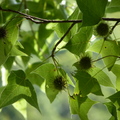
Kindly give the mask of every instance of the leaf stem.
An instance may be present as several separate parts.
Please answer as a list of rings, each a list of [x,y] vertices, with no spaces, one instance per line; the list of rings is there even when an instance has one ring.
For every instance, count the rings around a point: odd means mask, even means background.
[[[120,58],[120,56],[110,55],[106,56],[105,56],[101,58],[97,59],[91,62],[95,62],[103,59],[107,57],[113,57]]]

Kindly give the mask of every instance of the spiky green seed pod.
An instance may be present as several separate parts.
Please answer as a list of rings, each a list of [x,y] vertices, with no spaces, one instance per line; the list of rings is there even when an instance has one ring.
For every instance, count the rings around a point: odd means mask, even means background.
[[[66,88],[66,82],[63,78],[62,76],[57,76],[54,81],[53,83],[55,88],[55,89],[60,90],[64,90],[62,89]]]
[[[91,68],[92,66],[92,61],[90,57],[88,56],[85,56],[81,57],[81,58],[79,62],[79,65],[81,69],[87,70]]]
[[[96,32],[99,36],[103,36],[103,37],[108,35],[109,31],[109,27],[107,23],[102,22],[98,24],[96,28]]]

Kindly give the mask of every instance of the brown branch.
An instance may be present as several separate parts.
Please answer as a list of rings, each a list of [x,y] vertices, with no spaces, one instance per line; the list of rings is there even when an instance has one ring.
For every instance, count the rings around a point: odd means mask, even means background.
[[[47,21],[40,21],[42,20],[38,21],[34,20],[34,17],[32,16],[33,17],[29,16],[25,16],[24,18],[28,19],[37,24],[43,23],[47,24],[45,23],[72,23],[70,22],[75,23],[79,23],[83,21],[81,20],[51,20],[43,19]],[[39,18],[36,19],[39,20]],[[41,18],[40,17],[40,19],[41,19]]]
[[[113,31],[120,21],[117,21],[113,27],[111,28],[110,33],[111,35]]]
[[[25,18],[30,20],[38,24],[43,23],[66,23],[73,22],[71,23],[75,22],[73,23],[78,23],[82,22],[81,18],[80,20],[50,20],[37,17],[26,14],[21,12],[10,9],[4,9],[0,7],[0,10],[10,12],[16,13],[21,15]],[[102,20],[109,21],[115,21],[120,22],[120,18],[102,18]],[[37,20],[39,21],[36,21]]]
[[[120,22],[120,18],[102,18],[102,20],[109,21],[116,21]]]
[[[4,9],[0,7],[0,10],[10,12],[16,13],[21,15],[25,18],[30,20],[38,24],[41,23],[64,23],[73,22],[78,23],[83,21],[81,20],[51,20],[40,18],[26,14],[21,12],[10,9]],[[40,21],[35,21],[38,20]],[[34,21],[34,19],[35,19],[35,20]]]
[[[59,44],[64,38],[68,33],[72,27],[73,27],[75,23],[79,23],[83,21],[81,19],[79,20],[51,20],[40,18],[26,14],[15,10],[9,9],[4,9],[0,7],[0,10],[10,12],[16,13],[27,19],[28,19],[37,24],[44,23],[68,23],[72,22],[72,24],[65,34],[63,36],[56,44],[52,51],[52,55],[50,56],[54,56],[54,51],[55,53],[56,48]],[[112,27],[111,31],[111,33],[120,21],[120,18],[102,18],[102,20],[109,21],[116,21],[116,24]]]
[[[0,10],[10,12],[16,13],[24,16],[25,17],[30,18],[37,19],[41,21],[46,21],[48,20],[44,19],[32,16],[21,12],[10,9],[4,9],[0,7]]]
[[[57,47],[62,41],[69,32],[71,29],[75,24],[74,22],[73,22],[66,32],[61,38],[55,45],[52,51],[51,57],[54,58],[54,54]]]
[[[116,22],[109,32],[108,35],[103,39],[106,40],[109,35],[112,34],[113,31],[120,21],[116,21]]]
[[[50,58],[51,56],[54,62],[55,60],[54,55],[57,47],[62,41],[72,28],[76,23],[78,23],[82,22],[82,19],[78,20],[53,20],[45,19],[37,17],[23,13],[22,12],[10,9],[4,9],[0,7],[0,10],[3,11],[9,12],[16,13],[23,16],[20,16],[24,18],[25,18],[37,24],[46,23],[73,23],[71,25],[66,32],[61,38],[55,45],[53,49]],[[120,21],[120,18],[102,18],[102,20],[107,21],[116,21],[115,25],[113,26],[110,32],[110,35],[112,33],[114,29]],[[95,62],[98,61],[107,57],[115,57],[120,58],[119,56],[109,55],[110,56],[106,56],[93,61],[91,62]],[[24,1],[26,0],[22,0]]]
[[[52,59],[57,70],[57,62],[55,58],[54,59],[55,51],[57,47],[62,41],[72,28],[75,24],[75,22],[73,22],[66,32],[61,38],[55,45],[50,56],[51,58],[52,56]]]

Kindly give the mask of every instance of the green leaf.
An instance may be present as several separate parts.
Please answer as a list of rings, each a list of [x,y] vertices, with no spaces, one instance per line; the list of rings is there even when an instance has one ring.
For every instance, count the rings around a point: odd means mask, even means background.
[[[35,70],[32,72],[38,74],[39,75],[45,79],[50,78],[48,77],[53,76],[54,72],[53,73],[54,69],[56,72],[56,69],[54,65],[50,63],[45,63],[47,64],[44,64],[40,66]]]
[[[90,76],[91,75],[84,71],[78,71],[75,76],[77,78],[79,87],[79,91],[81,91],[81,94],[84,96],[88,95],[89,93],[93,93],[98,95],[102,95],[101,89],[99,84],[96,79]]]
[[[120,0],[112,0],[108,6],[106,10],[106,12],[110,12],[110,13],[114,12],[118,12],[119,15],[120,7]]]
[[[22,18],[14,18],[14,19],[8,22],[6,26],[7,32],[7,37],[5,41],[7,41],[11,43],[13,46],[15,44],[18,38],[19,32],[18,26],[21,22]]]
[[[71,97],[70,97],[69,101],[70,99],[70,105],[71,113],[74,114],[78,114],[81,120],[89,120],[89,117],[88,119],[87,114],[92,105],[96,103],[96,102],[91,100],[87,97],[80,97],[79,95],[75,95]]]
[[[29,55],[33,54],[38,55],[34,46],[39,46],[35,43],[35,39],[34,36],[33,36],[31,31],[26,31],[28,32],[23,32],[21,33],[22,37],[22,39],[21,43],[24,49],[24,52],[28,55]]]
[[[27,1],[27,5],[29,10],[30,8],[30,12],[33,13],[38,13],[43,10],[44,7],[42,7],[42,1],[37,2],[33,1]],[[41,3],[41,4],[40,5],[40,3]],[[35,10],[35,8],[36,8],[36,9]]]
[[[42,24],[39,26],[38,35],[38,39],[41,39],[37,41],[38,47],[40,47],[42,50],[40,54],[41,56],[41,54],[45,54],[48,53],[48,46],[45,44],[47,39],[53,32],[54,31],[49,28],[47,28],[47,25],[49,24]],[[51,27],[52,27],[52,26],[51,25]],[[43,31],[44,31],[44,32],[43,33]]]
[[[3,43],[4,42],[0,40],[0,65],[1,65],[7,60],[8,56],[8,54],[6,52],[5,47],[7,47],[7,45]]]
[[[54,29],[56,32],[59,38],[61,38],[66,32],[70,26],[72,24],[68,23],[60,23],[62,24],[58,23],[55,27]],[[64,41],[69,41],[69,40],[72,36],[72,32],[70,32],[65,36]]]
[[[105,11],[105,7],[106,7],[108,1],[106,0],[76,0],[79,7],[83,14],[83,22],[82,26],[89,26],[97,24],[101,19],[103,16]]]
[[[89,117],[88,119],[87,114],[89,110],[92,106],[92,105],[96,103],[97,102],[93,101],[87,97],[82,97],[82,99],[80,99],[79,103],[80,101],[80,111],[79,115],[82,120],[89,120]]]
[[[7,31],[5,39],[2,41],[1,39],[0,44],[0,65],[2,65],[7,59],[8,58],[13,46],[14,46],[14,45],[18,38],[18,27],[17,27],[19,22],[21,21],[21,18],[12,20],[9,22],[7,24],[5,27],[6,27],[6,33]]]
[[[24,72],[21,70],[17,70],[19,71],[12,71],[9,77],[8,78],[8,84],[5,88],[0,94],[0,108],[4,107],[13,103],[22,98],[23,98],[30,104],[40,111],[38,106],[36,94],[34,89],[32,85],[29,81],[30,80],[26,80],[25,77],[26,77]]]
[[[29,56],[23,52],[20,50],[18,49],[22,48],[20,49],[24,49],[24,48],[21,43],[17,41],[13,47],[12,48],[10,54],[10,56]]]
[[[1,7],[7,9],[18,10],[19,8],[20,3],[17,2],[12,0],[2,0],[0,1],[1,5]],[[1,3],[1,2],[2,2],[3,3]],[[10,14],[10,13],[9,12],[9,14]],[[14,14],[14,13],[13,12],[13,14]],[[13,15],[13,17],[14,17],[14,16]]]
[[[111,68],[114,64],[117,58],[117,57],[114,56],[119,56],[120,51],[119,53],[119,48],[116,42],[117,41],[107,40],[103,41],[105,40],[99,40],[97,41],[91,46],[90,46],[89,50],[95,52],[99,53],[103,56],[102,57],[105,57],[105,58],[103,60],[107,68],[110,70]],[[105,56],[108,56],[106,57]]]
[[[120,0],[112,0],[109,5],[111,7],[120,7]]]
[[[40,40],[40,41],[37,42],[40,44],[41,48],[42,47],[44,46],[47,38],[52,34],[53,30],[49,29],[48,29],[46,24],[41,24],[39,27],[38,36]],[[44,31],[44,32],[43,33],[43,31]]]
[[[92,77],[96,78],[99,83],[100,84],[104,86],[113,87],[114,87],[114,86],[111,81],[107,74],[99,68],[95,67],[90,71],[89,72],[89,73]]]
[[[114,94],[108,97],[111,101],[116,107],[119,111],[120,109],[120,91],[119,91]]]
[[[58,23],[55,27],[54,29],[56,32],[59,38],[60,38],[64,35],[71,25],[71,23]],[[78,29],[79,24],[77,24],[73,26],[69,33],[65,36],[64,41],[69,41],[72,36],[77,32],[79,28]],[[71,20],[75,19],[73,20],[77,19],[76,20],[81,18],[79,9],[77,7],[74,12],[72,14],[68,19],[69,20],[73,19]]]
[[[71,114],[79,114],[79,96],[78,95],[74,95],[69,97],[70,110]]]
[[[81,54],[79,53],[84,53],[86,49],[88,43],[92,35],[92,29],[93,31],[92,27],[84,27],[82,28],[81,28],[79,32],[72,37],[65,47],[67,49],[74,54],[79,55]]]
[[[108,103],[104,103],[107,107],[112,116],[111,116],[110,120],[117,120],[117,112],[116,108],[113,104],[112,102],[106,102]]]
[[[26,78],[30,80],[29,81],[33,84],[37,84],[35,85],[41,86],[44,81],[44,79],[39,75],[35,73],[32,73],[32,71],[33,71],[39,66],[43,64],[41,62],[37,62],[35,63],[34,63],[28,66],[25,72],[26,74]]]
[[[112,67],[112,70],[111,71],[115,74],[117,78],[116,79],[116,89],[119,90],[120,90],[120,65],[116,64]]]
[[[4,64],[5,70],[6,68],[9,72],[11,70],[13,63],[15,59],[15,57],[9,57],[5,63]]]
[[[11,51],[10,56],[29,56],[23,52],[19,50],[17,46],[13,46]]]
[[[58,77],[58,72],[53,64],[47,63],[48,64],[44,64],[39,67],[34,71],[33,72],[39,75],[45,79],[46,79],[46,83],[45,88],[48,99],[49,97],[50,102],[53,102],[56,97],[56,96],[60,91],[55,88],[53,83],[55,78],[56,78],[57,75]]]

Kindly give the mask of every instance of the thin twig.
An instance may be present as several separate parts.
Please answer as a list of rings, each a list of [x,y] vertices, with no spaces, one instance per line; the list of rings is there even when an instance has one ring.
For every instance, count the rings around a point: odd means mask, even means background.
[[[28,19],[37,24],[43,23],[47,24],[45,23],[72,23],[70,22],[75,23],[79,23],[83,21],[81,20],[49,20],[43,19],[45,20],[44,22],[42,18],[42,21],[41,18],[37,18],[36,20],[35,19],[35,17],[31,16],[22,16],[27,19]],[[35,21],[37,20],[39,20],[39,21]]]
[[[113,31],[120,21],[116,21],[116,22],[109,32],[108,35],[103,39],[106,40],[109,35],[112,34]]]
[[[75,24],[76,23],[72,23],[71,25],[66,32],[61,38],[55,45],[52,51],[52,52],[51,56],[54,57],[54,54],[57,47],[62,41],[69,32],[71,29]]]
[[[95,62],[103,59],[107,57],[113,57],[120,58],[120,56],[110,55],[106,56],[105,56],[101,58],[97,59],[91,62]]]
[[[109,34],[112,34],[113,31],[120,21],[117,21],[113,27],[111,29]]]
[[[16,13],[21,15],[25,18],[30,20],[36,23],[62,23],[73,22],[78,23],[83,21],[81,20],[51,20],[40,18],[26,14],[21,12],[10,9],[4,9],[0,7],[0,10],[10,12]],[[34,21],[37,20],[40,20],[38,21]],[[35,19],[35,20],[34,20],[34,19]]]
[[[26,14],[19,11],[14,10],[10,9],[4,9],[0,7],[0,10],[3,11],[17,13],[18,14],[23,16],[21,17],[23,17],[32,21],[33,22],[38,24],[43,23],[68,23],[72,22],[72,25],[70,27],[59,41],[57,42],[52,51],[51,57],[54,58],[55,51],[57,47],[62,41],[67,34],[68,34],[71,29],[75,24],[75,23],[79,23],[83,21],[81,19],[79,20],[50,20],[37,17]],[[113,26],[110,32],[111,34],[112,32],[117,25],[120,21],[120,18],[102,18],[102,20],[109,21],[116,21],[115,25]],[[102,59],[106,57],[104,57],[93,61],[94,62]],[[120,58],[119,56],[113,56],[111,57],[116,57]]]
[[[44,19],[32,16],[21,12],[10,9],[4,9],[0,7],[0,10],[10,12],[16,13],[27,17],[30,18],[37,19],[41,21],[46,21],[48,20]]]
[[[102,20],[109,21],[116,21],[120,22],[120,18],[102,18]]]
[[[55,58],[54,59],[55,51],[57,47],[62,41],[72,28],[75,24],[74,22],[73,22],[66,32],[61,38],[55,45],[52,51],[51,56],[53,61],[56,68],[57,70],[57,62]]]
[[[30,20],[36,23],[67,23],[71,22],[74,23],[72,22],[78,23],[82,22],[81,18],[80,20],[50,20],[37,17],[26,14],[21,12],[10,9],[4,9],[0,7],[0,10],[10,12],[16,13],[22,15],[24,16],[22,17],[26,17],[25,18]],[[102,18],[102,20],[109,21],[115,21],[120,22],[120,18]],[[39,21],[34,21],[36,20],[38,20]],[[34,19],[35,19],[35,20],[34,20]]]

